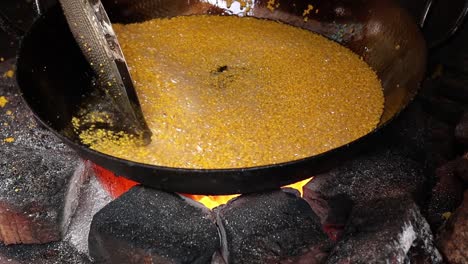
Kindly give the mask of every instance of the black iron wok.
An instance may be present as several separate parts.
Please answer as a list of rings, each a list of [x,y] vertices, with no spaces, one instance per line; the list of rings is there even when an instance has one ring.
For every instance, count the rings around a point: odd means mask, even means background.
[[[417,25],[405,11],[390,0],[315,0],[311,1],[291,0],[277,0],[278,6],[273,12],[268,7],[268,0],[258,0],[249,12],[251,16],[281,21],[319,33],[349,48],[359,55],[376,71],[382,82],[385,96],[385,107],[381,121],[376,130],[353,142],[322,154],[290,162],[266,166],[235,169],[182,169],[147,165],[116,158],[94,151],[83,145],[70,127],[71,118],[75,115],[80,105],[92,91],[93,73],[84,59],[69,30],[59,7],[53,7],[37,20],[22,41],[17,64],[17,79],[25,100],[40,121],[82,156],[115,173],[146,185],[164,190],[196,194],[230,194],[251,192],[275,188],[301,180],[325,171],[351,157],[368,146],[379,143],[379,133],[413,98],[423,77],[426,61],[426,49],[424,40]],[[111,0],[103,1],[113,22],[134,22],[156,17],[168,17],[180,15],[203,14],[233,14],[228,9],[222,7],[223,1],[168,0],[156,1],[143,1],[121,0],[117,6]],[[303,12],[311,3],[320,13],[309,16],[308,21],[304,21]]]

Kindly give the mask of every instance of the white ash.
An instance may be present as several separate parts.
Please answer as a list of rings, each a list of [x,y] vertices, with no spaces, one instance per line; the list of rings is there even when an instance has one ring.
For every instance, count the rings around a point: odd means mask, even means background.
[[[413,226],[409,223],[405,223],[403,227],[403,229],[398,241],[397,242],[394,246],[396,248],[401,248],[405,253],[408,252],[417,238],[417,236]],[[398,263],[402,263],[404,262],[404,258],[400,259],[398,259]]]
[[[67,241],[76,248],[78,252],[88,254],[88,236],[92,219],[94,215],[112,200],[108,193],[102,187],[94,175],[91,175],[89,183],[83,186],[82,194],[79,203],[78,207],[70,225],[67,233],[65,236],[64,240]]]

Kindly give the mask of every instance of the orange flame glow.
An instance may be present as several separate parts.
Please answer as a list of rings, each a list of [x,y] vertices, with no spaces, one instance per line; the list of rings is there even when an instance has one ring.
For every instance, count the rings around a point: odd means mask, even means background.
[[[235,195],[218,195],[214,196],[206,195],[196,195],[184,194],[184,196],[188,197],[201,203],[210,209],[212,209],[220,205],[226,204],[228,201],[234,198],[239,196],[239,194]],[[301,194],[302,197],[303,193],[303,186],[307,184],[311,179],[311,178],[295,183],[283,187],[289,187],[298,190]]]
[[[111,196],[114,199],[126,192],[132,187],[138,184],[138,183],[127,179],[122,177],[117,176],[113,173],[97,165],[93,164],[93,168],[97,177],[102,185]],[[201,203],[210,209],[212,209],[220,205],[226,204],[230,200],[240,195],[220,195],[214,196],[204,195],[200,195],[182,194],[185,196],[197,201]],[[298,190],[302,197],[303,193],[303,186],[307,184],[312,178],[311,178],[292,184],[283,187],[289,187]]]

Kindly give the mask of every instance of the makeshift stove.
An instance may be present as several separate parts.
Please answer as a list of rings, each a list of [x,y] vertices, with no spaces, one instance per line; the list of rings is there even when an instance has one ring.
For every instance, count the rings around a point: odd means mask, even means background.
[[[468,175],[468,61],[466,29],[446,47],[438,50],[431,57],[430,70],[419,96],[382,136],[381,144],[327,173],[282,189],[233,197],[213,197],[171,193],[140,186],[78,157],[49,132],[40,127],[22,101],[13,77],[13,61],[0,63],[0,242],[0,263],[180,263],[444,263],[468,263],[468,194],[466,190]]]

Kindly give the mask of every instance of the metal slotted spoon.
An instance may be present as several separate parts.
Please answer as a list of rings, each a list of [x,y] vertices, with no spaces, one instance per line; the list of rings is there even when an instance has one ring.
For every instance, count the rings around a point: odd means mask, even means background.
[[[89,64],[96,74],[97,78],[97,84],[102,92],[100,99],[109,101],[119,115],[121,123],[111,119],[112,123],[118,123],[119,129],[140,137],[143,139],[143,144],[148,144],[151,140],[151,132],[148,127],[144,118],[137,95],[128,68],[127,64],[108,16],[100,0],[59,0],[70,29],[77,43]]]

